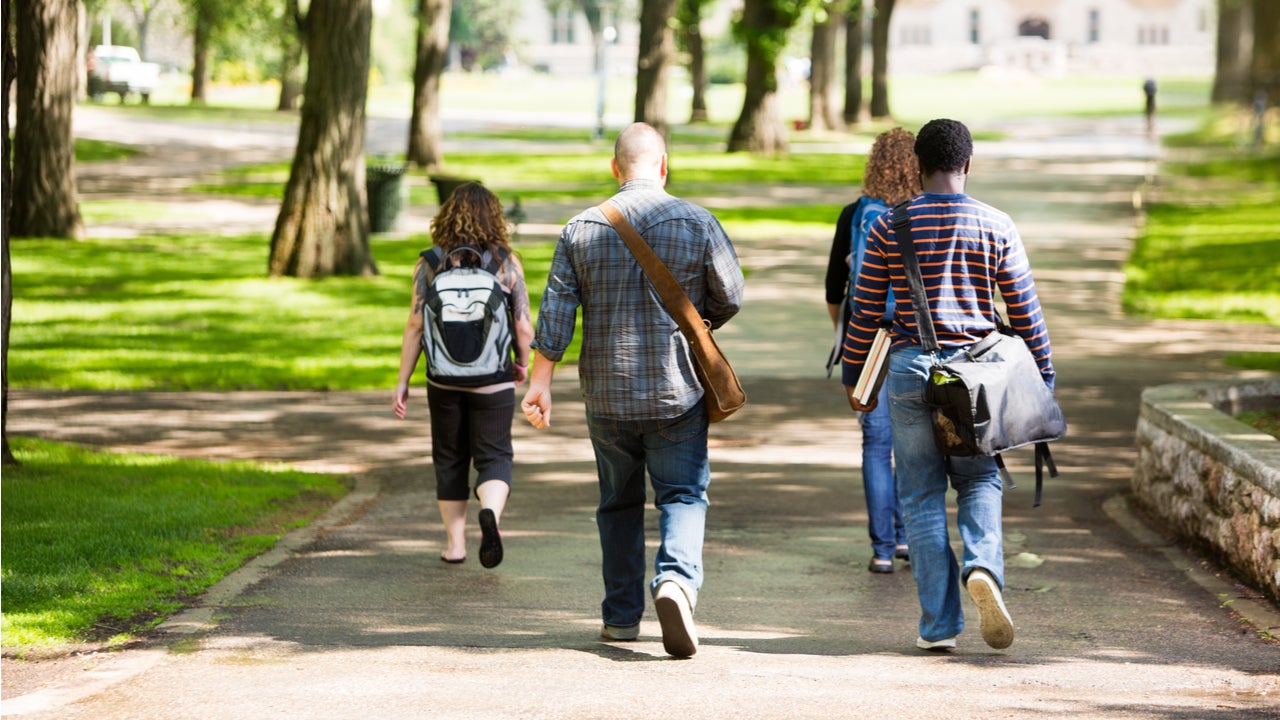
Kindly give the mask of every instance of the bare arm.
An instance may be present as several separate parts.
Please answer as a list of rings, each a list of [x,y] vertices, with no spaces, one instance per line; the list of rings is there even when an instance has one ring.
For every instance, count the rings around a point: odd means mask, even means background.
[[[531,305],[524,277],[522,265],[517,257],[512,255],[510,269],[507,277],[503,278],[504,283],[511,291],[511,310],[514,324],[515,354],[515,382],[520,385],[528,378],[531,359],[531,344],[535,330],[531,318]]]
[[[405,417],[409,389],[409,385],[423,350],[424,320],[423,300],[429,277],[429,270],[424,259],[419,258],[414,270],[411,307],[402,338],[399,374],[397,385],[393,394],[393,411],[401,420]]]

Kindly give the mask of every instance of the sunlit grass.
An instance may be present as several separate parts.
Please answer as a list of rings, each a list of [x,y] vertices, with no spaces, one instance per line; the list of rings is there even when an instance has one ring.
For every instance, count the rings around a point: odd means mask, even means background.
[[[152,456],[101,453],[20,437],[9,438],[21,465],[5,468],[2,480],[4,519],[0,549],[3,567],[3,651],[19,655],[44,647],[87,641],[122,641],[155,625],[253,556],[269,548],[285,531],[302,525],[348,491],[342,478],[248,463],[216,463]]]
[[[114,390],[385,389],[395,385],[401,336],[409,307],[411,270],[419,252],[430,245],[429,239],[374,240],[374,250],[382,275],[376,278],[332,278],[321,281],[264,278],[269,242],[265,234],[237,237],[199,236],[155,236],[126,239],[94,239],[74,243],[57,240],[21,240],[11,247],[16,292],[9,352],[9,380],[13,387]],[[516,247],[526,261],[528,282],[535,304],[545,284],[552,244],[522,242]],[[576,344],[568,358],[576,358]]]

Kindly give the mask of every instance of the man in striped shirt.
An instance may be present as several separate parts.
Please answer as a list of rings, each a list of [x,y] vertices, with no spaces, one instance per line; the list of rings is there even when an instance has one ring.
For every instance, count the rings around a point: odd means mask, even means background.
[[[871,410],[853,400],[852,393],[890,293],[896,301],[887,381],[899,490],[922,614],[916,646],[930,651],[951,649],[964,626],[959,587],[963,584],[979,609],[982,637],[992,648],[1003,649],[1013,642],[1014,629],[1000,592],[1004,584],[1002,537],[1002,485],[993,457],[944,457],[934,445],[929,407],[922,402],[933,358],[922,350],[900,250],[900,242],[913,241],[939,346],[939,361],[961,352],[996,328],[996,292],[1004,302],[1009,326],[1026,341],[1048,386],[1053,387],[1054,377],[1049,338],[1026,253],[1010,216],[965,194],[973,146],[969,130],[956,120],[930,120],[917,135],[915,147],[922,174],[924,193],[909,202],[910,238],[897,238],[892,211],[880,217],[872,227],[843,347],[843,381],[855,411]],[[948,482],[957,490],[958,528],[965,549],[959,565],[950,545],[945,508]]]

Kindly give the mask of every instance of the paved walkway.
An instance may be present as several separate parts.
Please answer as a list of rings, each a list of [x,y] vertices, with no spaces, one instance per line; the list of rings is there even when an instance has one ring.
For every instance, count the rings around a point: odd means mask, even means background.
[[[558,374],[555,426],[543,434],[516,423],[517,481],[504,521],[507,559],[495,570],[438,561],[441,536],[429,476],[425,397],[416,394],[406,423],[392,418],[387,393],[102,394],[14,392],[10,428],[17,433],[183,455],[260,458],[353,473],[359,487],[327,516],[238,573],[142,649],[80,658],[15,690],[9,679],[24,673],[6,660],[3,714],[36,718],[630,718],[654,716],[761,718],[1276,718],[1280,704],[1280,645],[1258,638],[1258,627],[1280,634],[1280,612],[1143,525],[1126,507],[1139,392],[1152,384],[1238,375],[1219,362],[1228,349],[1280,349],[1280,329],[1134,320],[1117,313],[1123,259],[1134,228],[1133,193],[1153,167],[1137,124],[1078,127],[1062,124],[1014,126],[1009,146],[979,145],[970,191],[1013,214],[1028,242],[1053,338],[1071,435],[1054,449],[1063,475],[1048,484],[1043,507],[1032,509],[1030,488],[1006,495],[1007,602],[1018,632],[1012,648],[994,652],[980,641],[975,614],[955,653],[936,655],[914,650],[918,612],[910,573],[870,575],[854,423],[836,386],[819,369],[830,340],[820,287],[829,238],[743,238],[736,242],[750,273],[745,311],[718,336],[743,376],[752,402],[738,416],[712,429],[713,481],[706,553],[707,577],[697,616],[703,647],[691,661],[667,658],[651,611],[635,644],[608,644],[598,641],[599,553],[594,524],[594,468],[572,372]],[[1012,471],[1030,481],[1026,458],[1014,453]]]

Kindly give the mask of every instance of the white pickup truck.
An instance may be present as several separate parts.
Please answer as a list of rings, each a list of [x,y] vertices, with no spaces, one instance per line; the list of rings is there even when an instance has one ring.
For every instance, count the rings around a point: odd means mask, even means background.
[[[119,94],[122,104],[130,93],[138,95],[145,104],[159,83],[160,65],[153,63],[143,62],[135,48],[125,46],[97,45],[89,56],[87,72],[88,94],[97,102],[107,93]]]

